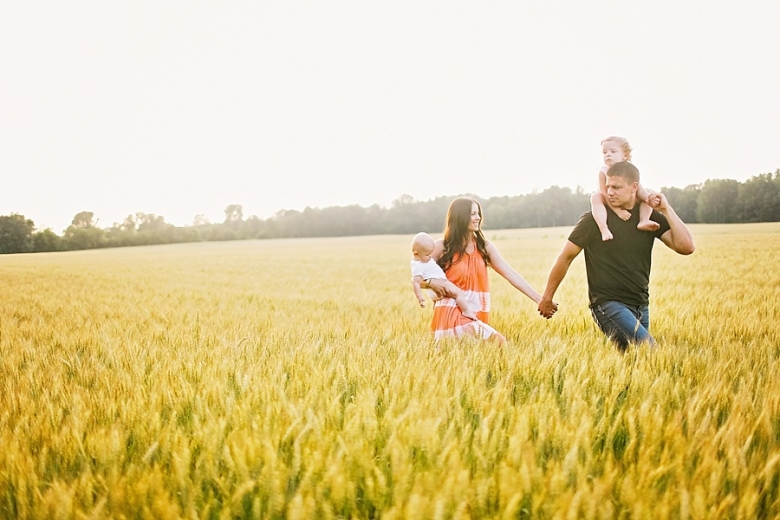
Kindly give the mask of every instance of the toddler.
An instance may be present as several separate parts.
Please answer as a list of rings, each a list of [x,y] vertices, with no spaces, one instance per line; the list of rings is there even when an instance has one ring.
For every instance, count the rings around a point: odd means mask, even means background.
[[[418,233],[414,238],[412,244],[413,257],[411,263],[413,289],[421,307],[425,307],[425,299],[422,293],[420,284],[423,280],[428,281],[432,279],[441,279],[445,281],[444,287],[455,296],[455,300],[464,317],[474,320],[478,320],[475,314],[470,308],[462,290],[454,284],[446,279],[446,276],[441,267],[431,257],[435,245],[433,239],[426,233]]]
[[[615,208],[608,204],[606,184],[606,172],[613,164],[624,161],[631,161],[631,155],[632,149],[627,140],[622,137],[610,136],[601,141],[604,164],[599,171],[599,191],[591,196],[591,209],[593,217],[599,228],[603,241],[611,240],[613,236],[607,225],[607,208],[612,209],[622,220],[628,220],[632,214],[628,211],[623,209]],[[636,197],[641,201],[639,212],[640,218],[637,228],[644,231],[654,231],[659,228],[659,224],[651,220],[652,206],[657,205],[659,198],[658,194],[644,189],[640,184]]]

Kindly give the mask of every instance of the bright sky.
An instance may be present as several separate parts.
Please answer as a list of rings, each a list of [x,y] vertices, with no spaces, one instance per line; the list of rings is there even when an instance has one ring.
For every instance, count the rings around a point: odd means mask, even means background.
[[[386,206],[404,193],[421,200],[470,192],[484,197],[522,194],[556,185],[594,189],[601,160],[599,140],[611,134],[628,137],[646,187],[685,186],[713,178],[745,179],[780,168],[780,8],[778,0],[617,2],[572,0],[551,2],[254,1],[200,2],[134,0],[130,2],[80,1],[76,2],[4,1],[0,5],[0,214],[20,213],[59,234],[79,211],[93,211],[103,228],[138,212],[158,214],[177,225],[190,225],[197,213],[221,223],[227,204],[243,204],[244,215],[270,216],[281,209],[376,203]]]

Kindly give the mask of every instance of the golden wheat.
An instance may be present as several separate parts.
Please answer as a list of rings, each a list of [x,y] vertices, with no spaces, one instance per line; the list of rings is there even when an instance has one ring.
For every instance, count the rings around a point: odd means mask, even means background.
[[[657,245],[651,285],[652,330],[661,347],[633,349],[623,356],[599,334],[588,313],[583,260],[578,258],[556,296],[562,308],[552,321],[542,320],[529,300],[494,275],[492,323],[510,339],[504,348],[468,339],[433,345],[429,333],[430,309],[419,309],[408,282],[409,236],[212,243],[0,257],[0,446],[0,517],[15,518],[750,518],[780,516],[780,303],[780,224],[692,227],[699,248],[692,257],[680,257]],[[508,260],[540,291],[568,228],[487,232]]]

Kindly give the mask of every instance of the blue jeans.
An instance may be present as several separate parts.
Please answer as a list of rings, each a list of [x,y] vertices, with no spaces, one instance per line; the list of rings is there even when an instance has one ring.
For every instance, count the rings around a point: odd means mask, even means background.
[[[649,309],[647,305],[638,307],[628,305],[614,301],[609,301],[592,306],[591,312],[600,329],[612,340],[616,343],[620,351],[625,351],[630,343],[641,343],[645,342],[655,346],[655,341],[649,332]]]

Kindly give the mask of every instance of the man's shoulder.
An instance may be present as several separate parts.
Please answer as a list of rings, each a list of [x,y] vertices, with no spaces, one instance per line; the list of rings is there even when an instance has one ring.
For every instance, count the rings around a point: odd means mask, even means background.
[[[575,225],[575,230],[579,226],[586,226],[591,224],[596,225],[595,220],[591,211],[587,211],[581,215]]]
[[[598,235],[598,227],[594,219],[591,210],[581,215],[578,221],[570,233],[568,240],[581,248],[587,247],[593,237],[594,233]]]

